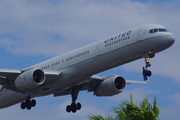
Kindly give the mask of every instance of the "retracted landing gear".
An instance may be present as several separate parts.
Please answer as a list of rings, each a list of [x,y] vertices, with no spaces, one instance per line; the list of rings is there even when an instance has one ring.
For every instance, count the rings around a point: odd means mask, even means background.
[[[150,59],[154,57],[155,55],[156,54],[149,53],[143,56],[143,57],[145,60],[146,65],[147,66],[143,67],[143,76],[148,76],[149,78],[152,74],[152,73],[149,69],[148,71],[148,67],[150,67],[151,66],[150,61]]]
[[[33,107],[37,106],[36,105],[36,100],[32,99],[31,101],[30,97],[30,93],[28,91],[26,94],[27,97],[26,101],[22,102],[21,105],[21,109],[23,109],[27,108],[29,110]]]
[[[72,98],[72,102],[70,106],[69,104],[66,108],[66,110],[68,113],[72,111],[74,113],[78,110],[82,109],[81,108],[81,104],[79,103],[76,104],[76,102],[74,102],[78,99],[77,98],[79,91],[79,87],[72,87],[71,90],[72,90],[71,94]]]

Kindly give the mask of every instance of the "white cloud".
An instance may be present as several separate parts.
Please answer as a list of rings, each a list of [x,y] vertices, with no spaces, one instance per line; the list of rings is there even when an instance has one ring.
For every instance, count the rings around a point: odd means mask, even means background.
[[[148,96],[149,98],[150,103],[152,103],[153,99],[153,96],[158,94],[158,91],[154,91],[150,89],[145,87],[140,87],[142,88],[136,88],[128,90],[126,89],[121,93],[117,95],[110,97],[109,99],[114,102],[119,103],[120,103],[121,100],[130,100],[130,93],[132,93],[132,98],[134,103],[137,103],[138,106],[138,103],[144,99],[144,98]]]
[[[175,120],[179,120],[180,116],[179,114],[180,112],[179,106],[180,108],[180,101],[179,103],[180,99],[180,93],[176,93],[171,95],[166,95],[165,94],[164,99],[166,99],[172,102],[170,102],[165,106],[160,106],[161,110],[160,118],[164,120],[168,120],[171,119]]]
[[[0,22],[0,28],[1,26],[0,34],[5,34],[12,35],[18,38],[18,41],[11,37],[8,44],[3,43],[4,39],[1,39],[0,42],[1,43],[6,45],[9,51],[18,54],[34,54],[55,55],[63,53],[104,38],[117,33],[136,26],[148,23],[162,23],[169,24],[169,19],[165,19],[165,14],[178,18],[178,14],[174,9],[166,10],[168,4],[161,4],[161,9],[157,5],[138,2],[112,0],[114,1],[89,1],[85,0],[75,1],[60,1],[52,2],[37,0],[39,1],[25,1],[21,0],[17,1],[10,1],[12,2],[6,1],[1,1],[0,8]],[[54,38],[57,34],[61,35],[62,39],[56,41]],[[172,3],[171,6],[175,6]],[[173,14],[169,13],[173,12]]]
[[[89,99],[82,99],[81,104],[82,104],[82,108],[81,110],[76,112],[77,113],[71,113],[73,112],[67,113],[66,110],[66,106],[70,104],[71,102],[71,98],[68,96],[55,98],[51,96],[45,96],[47,97],[36,98],[37,103],[36,107],[31,109],[32,110],[21,110],[20,105],[20,104],[15,105],[8,108],[2,109],[0,111],[1,118],[8,120],[16,119],[20,120],[24,120],[24,119],[28,120],[37,119],[50,120],[48,119],[55,120],[60,120],[58,119],[67,120],[80,120],[80,119],[84,120],[88,118],[88,115],[93,114],[99,114],[104,116],[108,116],[110,112],[105,109],[102,109],[105,107],[98,107],[96,101],[90,101],[93,99],[87,100]],[[87,94],[82,97],[84,98],[90,98],[93,96],[88,96]]]

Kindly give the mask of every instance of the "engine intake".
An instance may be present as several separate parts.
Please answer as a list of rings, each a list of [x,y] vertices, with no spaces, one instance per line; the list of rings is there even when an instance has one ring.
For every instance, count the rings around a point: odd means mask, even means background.
[[[95,95],[98,96],[111,96],[117,94],[121,92],[125,89],[126,85],[126,82],[124,78],[120,76],[114,75],[110,75],[112,76],[109,76],[97,86],[95,91],[94,92]]]
[[[41,85],[45,82],[45,76],[44,72],[40,69],[31,69],[29,70],[24,72],[19,75],[15,80],[15,86],[20,90],[30,90],[36,88]]]

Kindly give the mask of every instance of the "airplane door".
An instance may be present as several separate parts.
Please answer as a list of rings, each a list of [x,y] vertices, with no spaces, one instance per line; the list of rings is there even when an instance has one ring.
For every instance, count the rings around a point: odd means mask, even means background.
[[[99,54],[99,45],[97,43],[96,48],[95,52],[96,50],[96,56],[100,55]]]
[[[142,40],[141,36],[142,37],[143,28],[140,28],[137,32],[137,41],[141,41]]]

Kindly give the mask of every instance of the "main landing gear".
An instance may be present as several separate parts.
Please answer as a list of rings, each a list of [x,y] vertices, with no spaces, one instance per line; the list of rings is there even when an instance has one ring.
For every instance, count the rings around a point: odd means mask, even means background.
[[[150,59],[154,57],[155,55],[156,54],[149,53],[143,56],[143,57],[145,60],[146,65],[147,66],[143,67],[143,76],[148,76],[149,78],[152,74],[152,73],[149,69],[148,71],[148,67],[150,67],[151,66],[150,61]]]
[[[71,90],[72,91],[71,94],[72,98],[72,102],[71,105],[67,105],[66,110],[68,113],[72,111],[74,113],[78,110],[82,109],[81,108],[81,104],[79,103],[75,104],[77,103],[75,102],[77,99],[77,98],[79,91],[79,87],[72,87]]]
[[[37,102],[33,99],[31,100],[29,99],[25,99],[27,100],[21,103],[21,108],[23,109],[27,108],[29,110],[33,107],[35,107],[36,103]]]
[[[26,94],[27,98],[26,101],[25,101],[21,103],[21,109],[23,109],[27,108],[29,110],[33,107],[37,106],[36,105],[36,100],[32,99],[31,101],[30,97],[30,93],[29,90]]]

